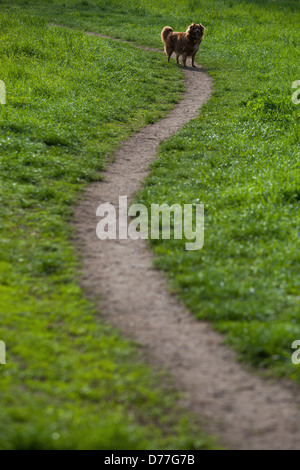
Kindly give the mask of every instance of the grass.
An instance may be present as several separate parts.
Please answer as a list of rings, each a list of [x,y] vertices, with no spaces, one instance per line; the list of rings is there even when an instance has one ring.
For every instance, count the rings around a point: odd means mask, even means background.
[[[214,79],[214,96],[202,109],[200,116],[161,146],[158,158],[139,200],[146,203],[205,203],[205,246],[200,252],[187,252],[184,248],[185,240],[151,241],[158,258],[158,265],[168,273],[173,288],[198,318],[206,319],[226,335],[228,343],[238,351],[240,359],[273,374],[300,380],[299,367],[291,363],[291,343],[300,337],[299,318],[299,108],[292,103],[292,82],[300,79],[298,34],[300,23],[299,6],[297,0],[213,0],[209,2],[181,0],[174,5],[170,0],[155,1],[78,1],[26,2],[21,0],[12,2],[1,1],[6,22],[12,22],[7,13],[14,13],[23,22],[23,13],[82,30],[93,30],[153,46],[161,46],[159,34],[164,25],[169,24],[178,30],[184,29],[193,20],[201,21],[208,29],[197,58]],[[100,134],[105,131],[105,139],[99,144],[98,134],[92,135],[89,119],[98,116],[98,107],[92,105],[79,84],[84,76],[77,67],[71,66],[66,90],[80,88],[80,98],[66,99],[69,119],[79,115],[84,127],[64,124],[60,114],[66,96],[62,90],[56,116],[52,111],[51,93],[59,93],[57,87],[38,95],[40,80],[35,80],[36,91],[28,85],[32,82],[8,54],[5,68],[1,60],[0,76],[4,81],[14,76],[17,84],[7,97],[13,102],[2,110],[2,126],[10,105],[13,126],[3,138],[4,162],[1,222],[5,230],[2,256],[4,319],[1,323],[0,338],[6,339],[15,364],[1,369],[5,410],[1,424],[3,430],[7,422],[14,433],[3,441],[12,446],[29,436],[24,446],[29,448],[35,438],[45,432],[44,423],[50,423],[46,441],[56,446],[71,445],[63,437],[62,428],[74,447],[78,446],[77,429],[86,430],[91,424],[96,442],[105,442],[103,429],[92,416],[103,412],[103,423],[112,422],[112,433],[125,429],[119,441],[126,446],[177,445],[186,433],[181,426],[173,440],[160,434],[156,416],[165,416],[149,391],[147,374],[129,361],[133,354],[130,346],[113,333],[103,335],[103,325],[95,321],[91,306],[84,300],[75,280],[76,258],[68,242],[70,231],[66,224],[75,195],[86,182],[99,177],[99,171],[119,141],[110,132],[126,137],[144,115],[145,110],[133,103],[130,122],[114,121],[99,127]],[[163,112],[177,96],[182,87],[180,70],[173,63],[166,67],[164,58],[143,53],[114,42],[113,53],[119,49],[119,66],[124,67],[124,59],[131,50],[141,67],[140,85],[144,73],[148,73],[148,90],[155,102],[146,121],[156,118],[161,99],[166,100],[159,112]],[[94,386],[91,376],[98,373],[99,344],[97,335],[115,338],[114,347],[103,347],[117,369],[121,362],[120,387],[104,394],[102,405],[91,399],[102,379]],[[81,55],[91,47],[93,76],[102,63],[92,59],[97,50],[94,38],[84,39],[80,34],[54,30],[44,30],[43,35],[37,34],[37,40],[49,39],[51,46],[40,60],[42,74],[54,42],[65,36],[65,60],[70,60],[73,40],[80,45],[73,50],[75,63],[87,64]],[[20,114],[26,114],[28,86],[31,106],[46,99],[45,122],[51,125],[45,136],[45,126],[20,124]],[[27,33],[22,36],[18,25],[15,42],[27,42],[26,55],[36,64],[38,60],[32,40]],[[151,85],[156,68],[164,75],[161,91]],[[63,64],[55,54],[47,87]],[[82,351],[88,355],[92,373],[82,370]],[[44,416],[35,416],[34,410],[49,409],[49,397],[55,402]],[[91,391],[85,395],[80,392],[87,375]],[[139,426],[136,416],[144,412],[148,426]],[[133,398],[138,405],[128,421],[128,410]],[[43,363],[40,356],[41,336],[50,338],[43,346]],[[104,390],[111,390],[113,374],[109,375]],[[84,79],[88,93],[96,83]],[[15,74],[5,76],[8,62]],[[16,330],[12,331],[12,319],[20,337],[16,345]],[[138,86],[129,98],[140,97]],[[31,150],[21,159],[24,144]],[[52,116],[63,127],[51,126]],[[11,151],[17,152],[17,159],[11,162]],[[3,23],[1,36],[9,33]],[[120,340],[128,354],[119,349]],[[34,29],[42,26],[33,19]],[[118,63],[115,56],[108,66]],[[12,41],[7,39],[7,48],[12,47]],[[69,372],[69,381],[61,379]],[[127,67],[134,65],[132,56]],[[78,138],[72,133],[75,128],[79,134]],[[31,162],[26,170],[26,157]],[[10,154],[4,152],[11,145]],[[52,350],[52,361],[47,361]]]
[[[291,343],[300,336],[299,321],[299,207],[299,108],[292,103],[292,83],[300,78],[298,33],[300,24],[299,5],[297,1],[226,0],[194,1],[181,0],[175,5],[168,0],[151,2],[130,0],[115,2],[98,1],[79,3],[53,1],[51,11],[44,5],[44,16],[79,29],[90,29],[146,44],[161,47],[159,32],[166,23],[181,31],[193,20],[201,21],[207,29],[198,57],[214,80],[214,94],[209,103],[202,109],[200,117],[189,124],[179,133],[161,146],[158,159],[140,199],[143,203],[205,203],[205,247],[198,253],[184,251],[185,241],[153,241],[152,246],[159,258],[158,265],[169,273],[173,288],[197,317],[211,321],[216,328],[226,334],[227,341],[238,351],[240,359],[278,375],[300,379],[299,368],[291,363]],[[175,75],[179,71],[174,65],[170,65]],[[26,10],[33,14],[33,7],[28,5]]]
[[[179,449],[210,448],[214,446],[199,430],[193,418],[182,412],[177,405],[177,395],[171,389],[167,378],[164,386],[159,386],[159,378],[137,359],[138,353],[136,346],[122,338],[115,330],[104,324],[91,303],[87,301],[78,285],[78,260],[70,241],[73,232],[68,224],[76,198],[88,182],[101,179],[101,171],[120,142],[141,126],[157,119],[173,106],[183,89],[181,71],[176,71],[176,82],[170,80],[174,73],[160,55],[141,51],[135,47],[83,35],[77,32],[48,27],[45,20],[29,17],[18,9],[13,16],[8,8],[0,13],[0,75],[7,88],[7,104],[0,107],[0,164],[1,168],[0,209],[1,238],[0,243],[0,337],[7,346],[7,364],[0,367],[0,449]]]
[[[296,58],[299,53],[298,33],[300,24],[299,6],[294,2],[211,2],[210,7],[199,5],[204,13],[198,15],[209,30],[203,46],[201,60],[215,80],[214,98],[202,109],[200,118],[190,123],[179,133],[161,146],[159,155],[142,197],[143,202],[196,203],[203,202],[205,206],[205,246],[201,252],[184,252],[184,240],[170,243],[152,241],[153,247],[159,258],[158,265],[169,273],[174,289],[198,318],[211,321],[217,329],[226,334],[227,342],[237,350],[241,359],[254,366],[270,370],[275,374],[300,379],[300,369],[291,363],[291,343],[300,336],[299,317],[300,310],[299,259],[299,160],[299,108],[292,103],[292,83],[300,77],[300,67]]]

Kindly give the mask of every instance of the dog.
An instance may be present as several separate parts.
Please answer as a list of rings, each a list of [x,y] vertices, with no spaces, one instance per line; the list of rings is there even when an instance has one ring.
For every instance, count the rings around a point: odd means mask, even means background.
[[[188,28],[186,32],[174,32],[172,27],[166,26],[164,27],[161,33],[161,38],[164,45],[164,49],[167,56],[168,63],[173,52],[175,52],[176,56],[177,63],[179,64],[179,57],[182,56],[183,67],[186,67],[186,63],[187,57],[192,57],[192,67],[196,68],[194,61],[196,53],[198,52],[199,48],[204,36],[204,32],[205,28],[202,24],[198,24],[192,23]]]

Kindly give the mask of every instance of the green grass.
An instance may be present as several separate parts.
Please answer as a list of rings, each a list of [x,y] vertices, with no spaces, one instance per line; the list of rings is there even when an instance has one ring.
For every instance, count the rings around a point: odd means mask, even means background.
[[[40,18],[30,18],[18,10],[13,16],[7,8],[0,16],[0,76],[7,86],[7,104],[0,107],[0,228],[0,337],[7,346],[7,364],[0,367],[0,449],[182,449],[205,448],[214,446],[199,430],[193,418],[182,412],[177,405],[177,396],[171,388],[167,377],[160,386],[160,379],[138,360],[138,351],[135,345],[123,339],[116,331],[104,324],[92,304],[87,301],[78,285],[78,259],[70,241],[73,232],[68,223],[77,197],[88,182],[101,179],[101,171],[119,143],[142,125],[156,120],[174,105],[183,89],[181,71],[176,71],[176,81],[169,80],[175,74],[166,64],[163,56],[144,52],[134,47],[61,29],[47,27],[47,23]]]
[[[69,243],[71,232],[66,224],[76,195],[87,181],[95,180],[117,144],[140,125],[155,119],[175,101],[182,87],[180,70],[173,63],[167,66],[164,57],[144,53],[128,46],[102,41],[100,50],[96,38],[84,38],[79,33],[45,28],[40,18],[82,30],[96,31],[161,48],[159,33],[166,23],[181,31],[192,21],[201,21],[208,29],[197,58],[214,79],[214,94],[197,119],[161,146],[158,158],[139,200],[146,203],[205,203],[205,246],[200,252],[185,252],[184,241],[153,241],[152,246],[158,256],[158,265],[169,274],[172,287],[197,317],[209,320],[222,332],[243,361],[300,381],[299,367],[291,364],[291,342],[300,337],[299,316],[299,108],[292,103],[292,82],[300,79],[299,54],[300,14],[298,0],[239,0],[157,1],[66,1],[2,1],[1,51],[0,78],[8,83],[8,103],[1,111],[1,163],[2,167],[1,244],[1,310],[0,339],[7,341],[10,363],[1,369],[1,403],[0,438],[3,447],[111,447],[114,441],[117,448],[184,447],[206,446],[205,441],[195,443],[184,419],[172,425],[169,397],[149,385],[149,371],[133,361],[135,349],[109,328],[102,325],[92,308],[84,299],[76,281],[76,257]],[[121,94],[123,73],[127,66],[128,78],[137,77],[136,87],[126,79],[123,85],[129,95]],[[111,109],[107,115],[99,107],[104,100],[111,100]],[[108,80],[99,95],[100,83],[105,76]],[[22,12],[38,20],[26,20]],[[90,96],[99,96],[99,106]],[[120,96],[124,101],[118,114]]]
[[[215,92],[211,101],[203,108],[200,118],[192,122],[174,137],[162,145],[142,199],[148,203],[158,202],[205,203],[205,245],[201,252],[184,252],[184,242],[153,242],[154,249],[159,256],[158,266],[169,272],[174,289],[198,318],[210,320],[216,328],[227,335],[227,341],[238,351],[240,358],[252,365],[267,368],[275,373],[300,380],[300,369],[291,363],[291,343],[300,336],[299,231],[300,220],[299,213],[300,154],[299,149],[299,108],[292,103],[292,82],[300,78],[299,47],[300,11],[296,2],[225,2],[210,2],[210,7],[202,5],[203,14],[194,14],[209,28],[199,57],[214,79]]]
[[[205,246],[201,252],[185,252],[184,247],[185,241],[152,241],[153,248],[159,256],[158,265],[169,273],[173,288],[197,317],[211,321],[217,329],[226,334],[227,341],[237,350],[242,361],[300,380],[300,369],[291,363],[291,342],[300,337],[299,316],[300,309],[299,262],[299,108],[292,103],[292,82],[300,79],[299,54],[300,13],[298,1],[225,0],[195,1],[181,0],[175,4],[168,0],[149,2],[132,0],[118,2],[94,1],[79,3],[54,1],[50,9],[43,5],[45,17],[81,29],[91,29],[138,42],[161,47],[159,34],[163,26],[168,24],[181,31],[192,21],[200,21],[208,28],[198,58],[214,79],[214,96],[202,110],[200,117],[189,124],[179,133],[161,146],[158,159],[140,199],[149,205],[155,202],[182,203],[201,202],[205,203]],[[29,4],[26,10],[34,15],[34,8]],[[173,64],[169,66],[176,75],[178,70]]]

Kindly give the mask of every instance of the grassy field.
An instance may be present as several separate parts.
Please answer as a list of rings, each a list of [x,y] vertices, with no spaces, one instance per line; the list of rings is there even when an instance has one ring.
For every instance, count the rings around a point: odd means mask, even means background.
[[[153,242],[154,249],[159,256],[158,265],[169,273],[174,289],[198,318],[210,320],[217,329],[226,334],[227,340],[238,352],[241,359],[253,365],[270,370],[274,373],[300,379],[300,368],[291,363],[291,343],[300,337],[299,231],[300,135],[300,108],[292,103],[292,83],[300,77],[299,51],[300,11],[298,2],[219,1],[206,3],[198,1],[195,15],[209,28],[199,58],[215,81],[214,98],[202,109],[200,118],[186,126],[184,130],[161,146],[159,157],[142,197],[149,204],[155,202],[205,203],[205,245],[201,252],[184,252],[184,242]],[[181,26],[184,21],[177,21],[174,26]]]
[[[72,231],[68,224],[76,198],[87,182],[100,179],[103,167],[121,140],[143,125],[157,119],[175,103],[183,89],[181,70],[176,71],[176,81],[169,81],[174,74],[160,55],[142,52],[134,47],[65,30],[49,28],[42,18],[30,18],[18,10],[11,16],[9,8],[0,12],[0,76],[7,86],[7,104],[0,107],[0,156],[1,176],[0,197],[1,201],[0,216],[1,235],[0,244],[0,339],[6,342],[8,363],[0,368],[0,449],[92,449],[175,449],[204,448],[213,446],[199,431],[192,418],[183,413],[176,405],[177,395],[171,391],[168,378],[164,387],[158,386],[159,379],[135,358],[139,355],[135,346],[121,338],[117,332],[103,324],[91,304],[86,301],[78,285],[78,261],[70,242]]]
[[[300,143],[299,108],[292,103],[292,83],[300,77],[299,51],[300,11],[297,2],[224,1],[202,5],[194,14],[209,28],[199,58],[216,81],[214,97],[202,110],[201,117],[188,125],[178,134],[163,145],[142,199],[149,204],[156,202],[205,203],[205,245],[201,252],[184,252],[184,242],[153,242],[154,251],[159,255],[158,265],[169,273],[174,289],[198,318],[210,320],[217,329],[226,334],[227,340],[238,352],[240,357],[252,365],[270,370],[274,373],[300,379],[300,368],[291,363],[291,343],[300,337],[299,231]],[[182,26],[181,20],[174,25]]]
[[[146,368],[133,361],[135,349],[97,319],[91,305],[85,301],[76,281],[77,260],[69,242],[71,232],[67,223],[75,197],[87,181],[95,180],[118,142],[139,126],[155,119],[174,103],[182,90],[181,71],[173,63],[167,66],[163,57],[139,51],[132,47],[101,40],[101,49],[96,38],[46,27],[40,18],[82,30],[93,30],[145,44],[161,47],[159,33],[166,23],[181,31],[192,21],[200,21],[208,28],[198,58],[214,79],[214,95],[199,117],[161,146],[159,156],[140,198],[145,203],[205,203],[205,246],[200,252],[185,252],[183,241],[153,241],[152,246],[158,256],[158,265],[169,274],[172,287],[197,317],[207,319],[222,332],[244,361],[274,373],[300,379],[299,366],[293,366],[290,359],[292,341],[300,338],[299,233],[299,108],[292,103],[292,82],[300,80],[299,53],[300,12],[298,1],[181,0],[174,5],[170,0],[146,1],[26,1],[1,2],[0,78],[8,84],[8,104],[1,108],[1,255],[0,268],[1,310],[0,339],[6,340],[11,362],[1,370],[1,397],[0,442],[2,448],[77,447],[130,448],[185,448],[206,447],[206,441],[195,436],[185,418],[172,423],[173,398],[148,384],[153,379]]]
[[[162,26],[168,24],[181,31],[192,21],[200,21],[208,28],[198,58],[214,79],[215,92],[211,101],[202,109],[200,117],[185,127],[183,131],[161,146],[160,153],[140,201],[150,204],[156,202],[180,203],[203,202],[205,206],[205,247],[198,253],[184,252],[184,241],[165,242],[153,241],[153,248],[159,256],[158,265],[169,273],[173,288],[197,317],[210,320],[216,328],[225,333],[228,341],[239,353],[241,359],[276,373],[300,380],[300,369],[291,363],[291,342],[300,337],[299,316],[299,188],[299,108],[292,103],[292,83],[300,78],[299,51],[300,12],[298,0],[247,0],[178,1],[175,5],[169,0],[151,2],[151,6],[145,1],[89,1],[78,3],[54,0],[50,7],[42,3],[43,15],[50,20],[63,23],[78,29],[99,31],[141,43],[157,46],[161,45],[159,36]],[[36,8],[27,2],[26,10],[33,15]],[[175,75],[179,69],[171,65]]]

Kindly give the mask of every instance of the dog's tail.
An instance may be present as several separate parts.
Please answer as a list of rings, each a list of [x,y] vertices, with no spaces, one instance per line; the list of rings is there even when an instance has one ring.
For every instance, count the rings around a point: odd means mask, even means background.
[[[169,36],[169,34],[173,32],[173,28],[169,27],[170,26],[165,26],[162,31],[161,34],[161,38],[163,43],[165,44],[168,36]]]

